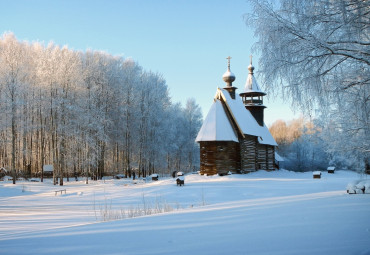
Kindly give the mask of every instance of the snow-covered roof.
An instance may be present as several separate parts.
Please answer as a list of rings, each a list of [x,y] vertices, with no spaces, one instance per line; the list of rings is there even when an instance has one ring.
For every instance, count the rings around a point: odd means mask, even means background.
[[[246,83],[244,88],[243,93],[257,93],[264,94],[265,96],[265,92],[262,91],[259,86],[256,79],[255,79],[254,75],[249,73],[247,78]]]
[[[53,172],[53,165],[44,165],[43,167],[43,171],[46,172]]]
[[[257,136],[260,144],[263,144],[277,146],[277,144],[265,124],[263,127],[259,125],[253,116],[245,107],[242,101],[239,97],[232,99],[230,95],[226,90],[218,88],[215,98],[219,100],[221,99],[224,101],[238,128],[240,133],[244,135],[245,134],[255,136]]]
[[[266,93],[261,90],[253,74],[253,70],[254,68],[251,64],[249,67],[248,65],[249,72],[244,89],[242,93],[252,93],[266,95]]]
[[[223,105],[219,100],[215,100],[210,109],[196,138],[196,142],[205,141],[233,141],[238,142],[238,138],[236,133],[232,127],[229,120],[227,116]]]
[[[259,143],[262,144],[269,145],[278,146],[278,145],[273,137],[269,131],[265,123],[263,127],[260,126],[261,135],[260,136],[258,139]]]
[[[276,151],[275,154],[275,160],[280,162],[285,161],[283,157],[281,157]]]
[[[329,170],[335,170],[335,167],[334,166],[330,166],[326,169]]]

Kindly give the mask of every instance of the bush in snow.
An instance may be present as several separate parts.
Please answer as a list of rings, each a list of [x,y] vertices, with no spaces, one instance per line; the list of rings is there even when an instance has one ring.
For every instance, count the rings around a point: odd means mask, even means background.
[[[356,194],[356,186],[359,181],[353,181],[347,184],[347,193],[352,194]]]
[[[352,194],[370,194],[370,180],[355,180],[357,181],[353,181],[347,184],[347,193]]]

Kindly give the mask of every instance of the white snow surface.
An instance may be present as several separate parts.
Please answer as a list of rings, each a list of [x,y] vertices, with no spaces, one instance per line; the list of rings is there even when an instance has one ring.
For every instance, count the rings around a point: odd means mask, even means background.
[[[222,104],[219,100],[215,100],[211,107],[196,138],[195,142],[206,141],[232,141],[239,142],[238,138],[229,121],[226,114]]]
[[[14,185],[10,182],[0,182],[0,255],[18,254],[78,254],[83,255],[102,254],[274,254],[288,255],[293,254],[370,254],[370,194],[350,195],[346,193],[346,186],[349,182],[365,178],[353,172],[340,170],[332,174],[322,173],[322,179],[312,179],[312,172],[299,173],[281,170],[273,172],[260,171],[245,175],[212,176],[186,175],[186,186],[177,187],[175,179],[162,177],[156,182],[133,181],[126,179],[83,182],[67,181],[63,187],[52,185],[50,179],[43,183],[22,181]],[[174,211],[133,218],[128,218],[105,222],[102,221],[102,213],[118,211],[150,204],[160,206],[165,204],[172,207]],[[55,190],[66,189],[66,194],[55,194]]]

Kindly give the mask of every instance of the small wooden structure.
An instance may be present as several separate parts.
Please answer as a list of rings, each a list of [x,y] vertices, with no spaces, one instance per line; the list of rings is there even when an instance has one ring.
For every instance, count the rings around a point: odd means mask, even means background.
[[[152,181],[158,181],[158,176],[159,178],[158,174],[152,174],[151,177],[152,177]]]
[[[53,175],[53,165],[44,165],[43,168],[43,176],[46,177],[52,177]]]
[[[321,177],[321,171],[314,171],[313,174],[313,178],[316,179],[320,179]]]
[[[334,166],[330,166],[327,168],[327,172],[333,174],[334,174],[335,170],[335,167]]]
[[[8,171],[3,167],[1,167],[0,170],[0,177],[3,177],[7,175],[8,173]]]
[[[177,171],[177,176],[176,180],[177,186],[181,186],[184,185],[184,179],[185,181],[184,173],[180,171],[178,173]]]
[[[176,180],[177,186],[180,186],[184,185],[184,176],[180,175],[182,176],[178,176]]]

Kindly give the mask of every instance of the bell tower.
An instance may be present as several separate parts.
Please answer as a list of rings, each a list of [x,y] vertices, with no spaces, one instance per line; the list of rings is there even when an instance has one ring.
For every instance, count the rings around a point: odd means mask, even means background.
[[[228,68],[226,72],[224,73],[222,77],[226,84],[227,84],[226,87],[222,88],[228,91],[232,99],[235,99],[235,91],[237,88],[232,86],[232,82],[235,81],[235,76],[230,70],[230,61],[231,57],[229,55],[226,59],[228,60]]]
[[[252,64],[252,55],[250,58],[250,64],[248,67],[249,72],[243,92],[239,94],[247,110],[248,109],[249,110],[260,126],[264,126],[264,109],[267,107],[263,105],[263,98],[266,94],[266,93],[262,91],[259,87],[257,82],[254,76],[254,68]]]

